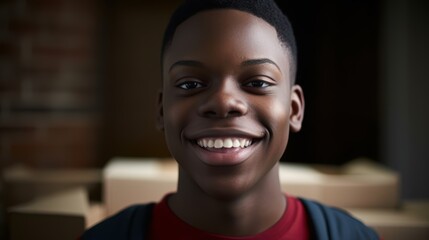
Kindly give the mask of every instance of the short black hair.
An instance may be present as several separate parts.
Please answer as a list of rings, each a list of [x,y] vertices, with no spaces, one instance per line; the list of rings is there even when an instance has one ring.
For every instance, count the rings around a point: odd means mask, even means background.
[[[174,36],[176,30],[179,25],[191,17],[200,12],[208,10],[221,9],[233,9],[249,13],[262,19],[268,23],[276,29],[277,35],[280,41],[288,51],[291,62],[291,72],[292,82],[295,82],[295,78],[297,65],[297,48],[292,26],[288,18],[277,5],[274,0],[185,0],[175,11],[172,15],[165,31],[161,49],[161,61],[163,61],[165,52],[170,45]]]

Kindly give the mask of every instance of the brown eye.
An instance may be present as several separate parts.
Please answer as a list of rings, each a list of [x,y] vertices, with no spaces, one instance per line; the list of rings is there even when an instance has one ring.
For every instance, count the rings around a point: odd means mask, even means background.
[[[261,80],[253,80],[255,81],[251,81],[245,84],[246,87],[263,88],[265,88],[271,86],[272,84],[268,82]]]
[[[177,87],[182,88],[180,89],[188,90],[204,87],[204,85],[196,81],[186,81],[188,82],[184,82],[177,85]]]

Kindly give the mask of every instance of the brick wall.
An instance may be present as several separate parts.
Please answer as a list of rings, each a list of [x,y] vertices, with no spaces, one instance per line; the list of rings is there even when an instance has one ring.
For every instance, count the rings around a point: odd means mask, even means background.
[[[0,162],[3,167],[18,163],[38,168],[87,167],[96,165],[97,150],[98,110],[98,82],[96,68],[96,44],[98,12],[97,0],[6,0],[0,2]]]

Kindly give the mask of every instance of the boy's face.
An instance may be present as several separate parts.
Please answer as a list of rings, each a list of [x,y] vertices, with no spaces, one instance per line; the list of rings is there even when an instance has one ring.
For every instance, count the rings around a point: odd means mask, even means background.
[[[160,98],[159,125],[164,129],[166,141],[171,153],[181,166],[180,179],[194,185],[207,194],[219,197],[234,197],[245,193],[262,182],[277,176],[275,167],[286,147],[288,141],[289,129],[298,131],[301,126],[303,107],[303,96],[299,86],[291,86],[289,67],[290,63],[287,52],[278,39],[275,29],[263,20],[244,12],[233,10],[214,10],[199,13],[181,24],[177,29],[171,44],[166,53],[163,63],[163,90]]]

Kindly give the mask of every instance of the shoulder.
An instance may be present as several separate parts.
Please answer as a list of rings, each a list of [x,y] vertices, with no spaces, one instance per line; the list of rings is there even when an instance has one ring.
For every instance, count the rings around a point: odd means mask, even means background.
[[[374,230],[368,227],[360,221],[350,215],[346,212],[340,209],[326,206],[317,202],[301,198],[299,199],[303,204],[310,219],[310,226],[316,239],[333,239],[331,240],[340,239],[353,239],[358,240],[362,239],[369,240],[378,240],[379,238]]]
[[[108,218],[97,224],[91,228],[85,231],[80,240],[111,239],[122,239],[126,240],[130,239],[142,239],[147,231],[150,221],[154,204],[153,202],[148,204],[143,204],[135,205],[128,207],[114,215]]]

